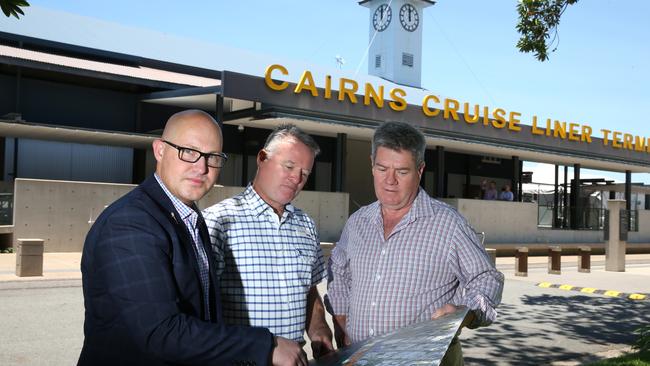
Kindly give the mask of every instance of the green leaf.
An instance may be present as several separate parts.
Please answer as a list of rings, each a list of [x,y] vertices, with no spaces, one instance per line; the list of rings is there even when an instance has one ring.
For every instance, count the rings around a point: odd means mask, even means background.
[[[558,27],[561,16],[568,5],[575,4],[579,0],[520,0],[516,7],[519,18],[519,22],[516,26],[516,30],[520,33],[521,37],[517,43],[517,48],[523,53],[534,52],[536,58],[542,62],[548,60],[548,51],[550,47],[552,53],[557,49],[558,31]]]
[[[25,15],[21,7],[28,7],[31,5],[27,1],[23,0],[0,0],[0,7],[7,18],[13,16],[19,19],[20,15]]]

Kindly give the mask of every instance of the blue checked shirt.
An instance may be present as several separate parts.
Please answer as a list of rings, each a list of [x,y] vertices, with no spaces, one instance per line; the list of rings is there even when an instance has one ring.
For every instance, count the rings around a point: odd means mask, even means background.
[[[219,203],[203,211],[211,238],[219,275],[224,318],[227,324],[267,327],[273,334],[297,341],[302,341],[305,328],[307,297],[310,288],[322,281],[326,273],[319,241],[313,220],[305,213],[290,204],[286,206],[281,219],[250,185],[243,193]]]
[[[395,227],[389,237],[385,241],[381,209],[378,202],[361,208],[348,219],[340,239],[332,253],[329,270],[328,297],[335,315],[347,315],[346,330],[353,342],[382,334],[413,323],[430,319],[435,310],[445,304],[465,305],[474,311],[477,318],[471,326],[487,325],[496,319],[497,314],[495,308],[500,303],[504,277],[497,271],[466,220],[453,208],[428,196],[421,188],[411,208]]]
[[[193,240],[193,246],[197,258],[203,294],[205,314],[206,319],[210,319],[209,308],[209,264],[207,255],[199,234],[198,221],[198,212],[194,209],[186,205],[173,195],[167,188],[161,180],[159,176],[155,173],[154,176],[164,192],[170,199],[173,205],[188,229],[189,232]]]

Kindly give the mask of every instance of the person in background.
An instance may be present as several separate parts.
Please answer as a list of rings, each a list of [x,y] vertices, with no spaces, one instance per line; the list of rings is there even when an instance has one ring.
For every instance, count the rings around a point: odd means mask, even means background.
[[[484,194],[483,199],[486,200],[497,200],[498,196],[498,192],[496,186],[496,182],[494,181],[490,181],[487,189]]]
[[[497,318],[496,308],[501,299],[504,277],[495,267],[467,221],[454,208],[429,196],[419,185],[424,167],[425,137],[418,129],[406,123],[389,122],[380,126],[375,132],[372,142],[371,163],[376,202],[361,208],[350,216],[329,261],[328,309],[332,310],[337,344],[345,345],[395,330],[408,325],[454,312],[460,305],[470,309],[462,324],[471,328],[488,325]],[[459,340],[455,337],[442,362],[443,365],[463,365],[462,352]]]
[[[502,189],[502,190],[499,195],[499,200],[506,201],[513,201],[514,199],[514,195],[512,191],[511,193],[511,189],[509,184],[505,184]]]
[[[325,320],[323,303],[316,287],[326,276],[320,242],[314,221],[304,212],[290,203],[301,192],[313,168],[314,160],[320,149],[314,139],[295,126],[290,124],[279,126],[269,134],[263,149],[257,155],[257,173],[252,183],[242,193],[208,208],[204,212],[218,265],[225,320],[229,324],[267,327],[275,334],[302,343],[305,329],[310,340],[314,358],[333,350],[332,333]]]

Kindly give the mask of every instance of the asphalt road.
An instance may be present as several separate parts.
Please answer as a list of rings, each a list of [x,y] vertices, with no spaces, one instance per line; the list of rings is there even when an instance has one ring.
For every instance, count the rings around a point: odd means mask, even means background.
[[[464,330],[461,336],[467,365],[545,365],[564,360],[588,360],[592,354],[627,347],[633,340],[632,330],[639,326],[650,322],[650,301],[635,301],[534,286],[531,282],[507,279],[498,321],[490,327],[473,330]],[[80,280],[60,281],[6,282],[0,284],[0,309],[2,313],[0,325],[0,365],[6,366],[23,365],[72,365],[76,363],[83,340],[83,300]]]
[[[11,283],[0,283],[0,333],[2,337],[0,341],[0,365],[6,366],[23,365],[45,365],[60,366],[76,364],[83,341],[83,319],[84,315],[83,298],[80,279],[71,281],[42,281]]]
[[[550,288],[539,288],[529,282],[507,279],[505,286],[498,321],[489,327],[463,331],[461,338],[467,365],[545,365],[572,360],[579,364],[597,359],[594,355],[608,351],[626,348],[634,341],[635,335],[631,332],[641,325],[650,323],[650,301],[636,301],[620,298],[615,298]]]

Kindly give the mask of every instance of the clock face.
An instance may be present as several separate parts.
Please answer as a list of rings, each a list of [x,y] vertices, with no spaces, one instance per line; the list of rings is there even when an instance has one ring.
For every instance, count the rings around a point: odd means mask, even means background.
[[[392,16],[392,12],[390,7],[386,4],[381,4],[375,11],[373,15],[373,25],[376,30],[380,32],[386,29],[390,23]]]
[[[403,28],[408,31],[412,32],[416,30],[419,24],[419,15],[416,9],[413,5],[409,4],[404,4],[400,9],[399,16],[400,22]]]

